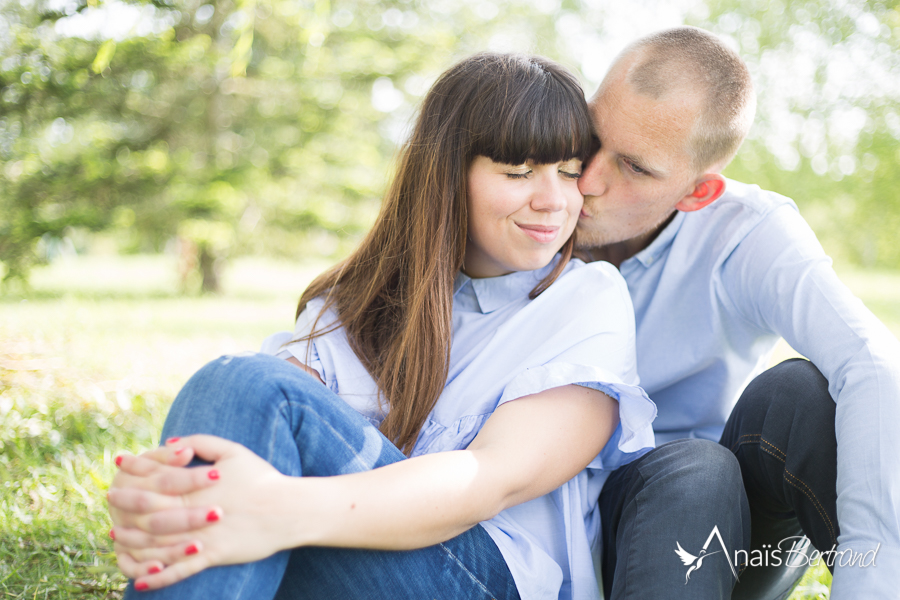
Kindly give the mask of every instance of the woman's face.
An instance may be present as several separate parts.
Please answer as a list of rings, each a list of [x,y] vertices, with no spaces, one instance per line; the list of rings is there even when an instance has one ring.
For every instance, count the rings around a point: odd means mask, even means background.
[[[468,236],[463,270],[469,277],[480,278],[499,276],[515,271],[534,270],[547,265],[574,231],[583,203],[583,197],[576,186],[583,165],[579,159],[540,165],[529,161],[519,165],[499,164],[484,156],[479,156],[473,161],[468,174]]]

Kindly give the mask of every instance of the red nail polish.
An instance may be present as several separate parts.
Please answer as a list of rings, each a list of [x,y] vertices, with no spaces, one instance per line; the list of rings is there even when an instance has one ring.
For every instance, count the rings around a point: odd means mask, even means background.
[[[210,522],[214,522],[219,520],[219,516],[215,510],[211,510],[206,516],[206,521]]]
[[[171,437],[166,440],[166,444],[170,444],[178,442],[181,438],[179,437]]]
[[[208,472],[208,478],[212,480],[218,480],[219,478],[219,474],[217,470],[213,469]]]
[[[187,447],[183,447],[175,451],[174,455],[179,455],[183,453],[186,449],[187,451]]]
[[[135,590],[139,591],[143,591],[148,589],[150,584],[146,584],[148,583],[141,581],[143,582],[136,582],[134,588],[135,586]]]
[[[115,459],[115,464],[120,467],[123,460],[123,457],[121,456],[117,456]]]
[[[189,545],[185,550],[185,554],[188,555],[192,555],[198,553],[199,551],[196,545],[194,544]]]
[[[148,574],[156,574],[160,572],[162,572],[161,571],[160,567],[154,565],[148,569]]]
[[[111,529],[109,532],[109,537],[114,540],[115,540],[115,537],[114,530]]]

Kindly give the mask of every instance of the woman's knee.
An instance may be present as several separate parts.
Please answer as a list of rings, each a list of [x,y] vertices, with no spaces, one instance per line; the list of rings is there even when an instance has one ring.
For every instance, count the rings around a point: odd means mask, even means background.
[[[174,401],[167,419],[166,431],[176,427],[179,435],[187,433],[215,433],[221,435],[219,430],[236,426],[241,422],[252,422],[259,425],[261,420],[268,420],[280,410],[285,401],[283,392],[285,380],[295,373],[290,370],[297,368],[271,356],[256,354],[226,355],[212,361],[195,373],[182,389]]]

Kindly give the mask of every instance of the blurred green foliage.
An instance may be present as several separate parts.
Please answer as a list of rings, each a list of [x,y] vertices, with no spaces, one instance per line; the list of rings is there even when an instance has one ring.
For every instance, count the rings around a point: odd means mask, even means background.
[[[755,127],[726,174],[794,198],[830,253],[864,267],[900,268],[900,4],[896,0],[874,1],[764,1],[709,0],[711,16],[701,25],[731,36],[748,63],[757,86],[759,105]]]
[[[220,262],[230,256],[257,252],[294,256],[337,256],[346,252],[373,221],[394,151],[418,101],[432,80],[458,57],[486,48],[524,50],[545,54],[592,74],[602,40],[617,32],[612,7],[596,0],[462,0],[146,0],[1,0],[0,5],[0,276],[24,280],[30,267],[68,248],[80,249],[100,230],[124,251],[159,251],[167,247],[182,254],[182,283],[216,289]],[[900,267],[900,196],[898,182],[900,14],[895,0],[803,0],[799,2],[711,0],[686,4],[680,21],[705,27],[732,40],[753,69],[760,96],[759,124],[727,174],[795,197],[831,250],[861,264]],[[848,70],[862,76],[863,86],[845,75]]]

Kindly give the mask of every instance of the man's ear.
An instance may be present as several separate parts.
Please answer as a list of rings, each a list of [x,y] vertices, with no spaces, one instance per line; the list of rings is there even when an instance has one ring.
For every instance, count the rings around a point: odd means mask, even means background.
[[[696,182],[692,192],[682,198],[675,206],[676,209],[685,212],[691,212],[704,208],[720,197],[724,193],[726,186],[725,180],[722,175],[715,173],[709,173],[700,177]]]

